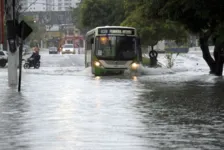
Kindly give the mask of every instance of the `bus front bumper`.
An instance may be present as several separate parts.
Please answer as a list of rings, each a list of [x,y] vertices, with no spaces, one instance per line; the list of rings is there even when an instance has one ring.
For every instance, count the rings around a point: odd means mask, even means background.
[[[108,68],[104,67],[101,65],[96,65],[94,66],[95,72],[98,72],[100,74],[112,74],[123,73],[127,70],[133,73],[134,71],[135,73],[138,72],[139,64],[135,63],[133,63],[128,67],[120,67],[114,68],[116,67],[112,68]]]

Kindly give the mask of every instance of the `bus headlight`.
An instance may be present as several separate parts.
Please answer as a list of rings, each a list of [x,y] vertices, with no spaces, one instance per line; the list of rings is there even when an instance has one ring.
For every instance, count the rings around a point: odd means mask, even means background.
[[[139,66],[140,65],[136,63],[132,63],[131,68],[134,70],[136,70]]]
[[[96,67],[99,67],[100,66],[100,62],[96,61],[95,64]]]

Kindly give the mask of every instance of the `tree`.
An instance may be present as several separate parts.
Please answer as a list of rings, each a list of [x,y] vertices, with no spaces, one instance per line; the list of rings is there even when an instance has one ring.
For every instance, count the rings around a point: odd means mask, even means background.
[[[38,43],[39,43],[42,38],[43,40],[43,38],[45,31],[45,26],[39,26],[38,23],[37,24],[32,16],[25,16],[20,19],[23,20],[33,29],[33,31],[30,36],[25,40],[30,41],[31,41],[31,47],[32,47]],[[33,42],[34,41],[36,42]]]
[[[178,22],[184,25],[186,29],[195,34],[199,36],[200,45],[203,55],[204,60],[206,61],[210,69],[210,73],[214,74],[221,77],[223,71],[223,67],[224,57],[223,58],[224,40],[223,34],[224,28],[224,12],[221,10],[224,6],[224,1],[219,0],[221,1],[195,0],[151,0],[147,2],[148,4],[148,8],[145,14],[146,18],[156,18],[167,19]],[[214,53],[214,60],[212,57],[209,50],[208,44],[209,38],[212,38],[215,46]]]
[[[80,14],[81,10],[80,7],[75,7],[77,8],[73,8],[72,11],[72,20],[74,24],[75,24],[77,28],[79,28],[81,24],[80,17],[81,19]]]
[[[88,28],[82,26],[81,17],[81,5],[80,5],[77,7],[72,9],[72,19],[73,23],[76,27],[77,28],[79,29],[81,33],[85,34],[88,30]]]
[[[80,18],[79,18],[81,25],[82,28],[87,28],[89,29],[94,28],[98,26],[115,25],[120,25],[120,24],[124,19],[124,8],[123,1],[121,0],[112,0],[114,1],[108,0],[84,0],[80,5]],[[73,10],[75,11],[79,10],[77,9]]]
[[[147,2],[141,1],[125,0],[124,5],[125,3],[125,10],[127,18],[123,21],[122,25],[132,26],[138,29],[139,35],[141,38],[142,43],[145,44],[150,45],[152,49],[158,42],[158,41],[166,39],[167,40],[175,40],[179,42],[186,41],[187,39],[187,33],[181,25],[175,22],[167,20],[160,19],[150,18],[145,17],[145,12],[147,12],[148,7]]]

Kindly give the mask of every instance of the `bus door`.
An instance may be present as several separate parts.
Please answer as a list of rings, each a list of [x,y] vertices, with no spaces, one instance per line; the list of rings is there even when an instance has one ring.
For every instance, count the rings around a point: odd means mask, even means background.
[[[93,53],[94,47],[94,41],[92,36],[91,38],[87,38],[86,42],[85,51],[85,61],[86,67],[87,67],[91,66],[92,62]]]
[[[91,59],[90,57],[91,61],[91,66],[93,63],[93,57],[95,53],[95,45],[94,38],[93,36],[90,40],[92,41],[90,41],[91,43]]]

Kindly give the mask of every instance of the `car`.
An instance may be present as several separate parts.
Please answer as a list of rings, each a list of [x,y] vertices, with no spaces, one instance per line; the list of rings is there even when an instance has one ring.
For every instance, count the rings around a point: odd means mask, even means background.
[[[6,51],[0,50],[0,67],[5,67],[8,61],[8,56]]]
[[[58,52],[57,47],[49,47],[49,54],[57,54]]]
[[[64,44],[62,47],[62,51],[61,49],[62,54],[75,54],[75,52],[74,45],[72,44]]]

